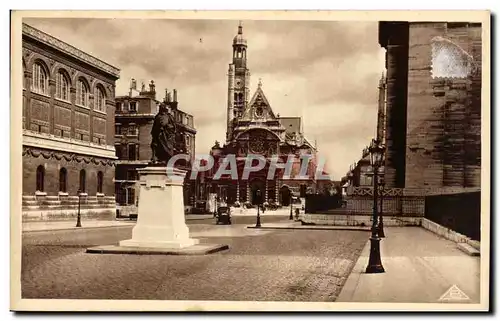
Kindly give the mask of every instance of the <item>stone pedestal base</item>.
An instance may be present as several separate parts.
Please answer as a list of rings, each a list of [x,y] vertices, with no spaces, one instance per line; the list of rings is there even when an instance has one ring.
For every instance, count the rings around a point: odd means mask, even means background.
[[[132,232],[132,239],[120,241],[120,247],[148,248],[177,249],[188,247],[198,244],[200,240],[189,238],[189,230],[185,222],[183,196],[183,183],[186,172],[178,169],[156,166],[152,166],[138,170],[140,177],[139,204],[138,205],[138,220]]]

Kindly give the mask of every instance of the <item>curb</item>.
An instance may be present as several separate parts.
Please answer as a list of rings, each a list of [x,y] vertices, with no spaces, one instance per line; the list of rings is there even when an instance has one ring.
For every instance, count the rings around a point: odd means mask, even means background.
[[[301,227],[295,227],[277,226],[271,227],[273,226],[267,226],[269,227],[263,226],[259,227],[251,226],[247,226],[247,228],[254,229],[274,229],[295,230],[333,230],[354,231],[364,231],[369,232],[372,230],[369,228],[350,228],[338,226],[324,227],[313,226]]]
[[[359,280],[361,276],[368,261],[369,257],[363,255],[363,253],[369,252],[370,246],[370,241],[367,241],[365,245],[361,251],[359,257],[358,257],[345,281],[339,294],[335,300],[335,302],[352,302],[352,298],[354,294],[359,283]]]
[[[460,250],[470,256],[480,256],[480,251],[479,251],[472,246],[466,243],[458,243],[457,246]]]

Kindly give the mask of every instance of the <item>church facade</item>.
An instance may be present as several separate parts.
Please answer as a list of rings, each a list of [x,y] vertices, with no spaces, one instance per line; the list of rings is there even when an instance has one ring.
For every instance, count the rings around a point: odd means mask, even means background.
[[[250,72],[247,65],[247,42],[243,35],[243,29],[241,24],[238,28],[238,34],[234,37],[232,47],[232,61],[229,65],[228,74],[226,141],[222,145],[218,142],[213,146],[210,153],[214,160],[214,165],[206,177],[208,184],[208,192],[215,194],[229,204],[237,203],[257,203],[259,190],[261,197],[260,202],[276,203],[285,206],[289,205],[292,195],[297,196],[315,192],[317,183],[315,176],[317,167],[316,154],[316,147],[305,138],[302,128],[302,119],[298,117],[283,117],[273,111],[270,103],[265,94],[260,80],[254,95],[250,96]],[[249,155],[256,155],[266,159],[265,167],[258,171],[251,172],[248,178],[243,177],[243,169],[249,159]],[[220,167],[230,165],[227,157],[235,157],[238,176],[223,175],[218,179],[216,174]],[[270,177],[268,175],[273,159],[278,159],[278,164],[292,163],[290,175],[284,175],[284,168],[277,168]],[[307,175],[299,175],[301,167],[302,173]]]

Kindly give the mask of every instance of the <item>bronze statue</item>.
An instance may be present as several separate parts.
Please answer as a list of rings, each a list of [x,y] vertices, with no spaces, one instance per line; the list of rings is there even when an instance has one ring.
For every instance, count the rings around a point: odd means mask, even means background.
[[[168,110],[165,104],[161,104],[158,113],[155,117],[151,133],[152,139],[151,143],[152,155],[151,164],[167,164],[171,157],[175,154],[185,152],[185,142],[183,132],[178,131],[174,117]]]

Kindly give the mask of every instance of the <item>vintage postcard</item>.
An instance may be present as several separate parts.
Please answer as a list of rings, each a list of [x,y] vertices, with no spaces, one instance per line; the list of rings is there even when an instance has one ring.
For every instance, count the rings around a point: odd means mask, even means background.
[[[192,11],[38,11],[12,11],[11,18],[12,103],[11,108],[11,311],[488,311],[490,307],[490,15],[489,11]]]

